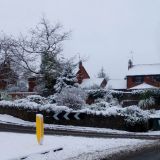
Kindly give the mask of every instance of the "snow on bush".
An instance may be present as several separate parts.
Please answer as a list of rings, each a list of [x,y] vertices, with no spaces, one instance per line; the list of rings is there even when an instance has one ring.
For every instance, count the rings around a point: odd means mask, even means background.
[[[142,99],[138,102],[140,103],[138,104],[141,108],[146,109],[151,106],[155,105],[155,99],[153,98],[154,94],[153,91],[149,90],[146,90],[145,92],[140,95],[140,99]]]
[[[111,105],[107,102],[102,102],[104,103],[94,104],[92,105],[84,108],[81,112],[89,114],[101,115],[109,117],[112,116],[120,116],[124,117],[127,125],[133,125],[137,123],[146,123],[149,118],[149,112],[145,111],[144,111],[137,106],[131,106],[124,108],[123,108],[120,106],[109,106]]]
[[[82,109],[75,111],[75,106],[77,107],[76,109],[78,109],[82,107],[81,105],[85,103],[83,102],[80,106],[81,99],[80,101],[78,97],[78,102],[76,96],[73,96],[72,99],[71,99],[66,98],[67,101],[63,101],[63,103],[67,103],[67,104],[69,107],[62,105],[63,106],[59,106],[55,103],[56,104],[47,104],[43,105],[33,102],[25,101],[27,102],[21,101],[22,102],[12,101],[0,101],[0,107],[6,107],[22,109],[29,109],[34,111],[35,110],[50,112],[60,112],[64,111],[69,112],[78,112],[88,114],[96,115],[100,115],[105,117],[116,116],[114,117],[119,116],[124,117],[125,120],[127,125],[131,125],[133,126],[138,123],[139,124],[141,124],[146,123],[151,113],[147,112],[149,111],[144,111],[137,106],[131,106],[124,108],[123,108],[120,106],[112,106],[111,108],[108,102],[99,102],[99,104],[94,104],[90,106],[84,105]],[[69,98],[70,98],[71,94],[69,93],[68,92]],[[72,102],[74,103],[73,107],[71,101]],[[71,107],[72,107],[74,108],[72,110]],[[67,100],[72,100],[70,101]]]
[[[108,90],[106,93],[106,94],[104,98],[106,102],[110,103],[110,106],[115,106],[119,105],[118,99],[117,98],[113,98],[113,97],[112,93]]]
[[[47,100],[49,104],[53,104],[56,103],[56,99],[55,101],[56,97],[55,95],[51,95],[47,97]]]
[[[88,105],[88,108],[95,111],[105,111],[109,106],[110,108],[110,104],[107,102],[99,99],[97,100],[96,101],[94,104],[90,105]]]
[[[39,94],[43,94],[43,92],[45,89],[45,83],[42,82],[42,78],[40,76],[37,80],[36,84],[37,83],[38,84],[34,87],[33,91],[39,93]]]
[[[92,97],[93,99],[104,98],[106,96],[107,90],[103,89],[95,89],[93,90],[86,90],[86,92],[88,96],[88,97]]]
[[[48,104],[48,103],[47,99],[39,95],[31,95],[29,96],[25,97],[27,98],[15,100],[15,102],[19,103],[23,103],[24,101],[24,103],[29,102],[34,102],[38,104],[45,105],[43,104]]]
[[[57,93],[56,101],[58,105],[63,105],[76,110],[81,109],[82,106],[85,105],[86,95],[85,91],[79,88],[73,87],[69,88],[64,88],[58,95]]]
[[[73,63],[73,59],[75,58],[70,58],[72,59],[66,60],[68,61],[63,64],[63,68],[62,72],[61,72],[59,77],[57,78],[56,83],[54,87],[56,93],[60,93],[61,92],[63,88],[75,86],[75,85],[77,82],[77,78],[75,72],[74,74],[74,70],[77,65]]]
[[[124,91],[120,91],[110,90],[110,92],[114,93],[112,94],[116,94],[119,95],[117,94],[121,95],[126,94],[139,95],[143,94],[150,93],[153,95],[160,95],[160,89],[159,88],[155,88],[153,89],[146,89],[138,90],[126,91],[128,92]]]
[[[148,119],[149,117],[148,112],[144,111],[137,106],[131,106],[124,108],[120,110],[119,111],[120,114],[126,117],[125,119],[127,124],[134,125],[136,123],[145,123]]]
[[[124,108],[122,108],[119,104],[117,99],[113,98],[112,94],[110,91],[104,90],[99,90],[89,91],[90,95],[92,95],[92,96],[97,98],[95,102],[94,104],[90,105],[86,105],[85,103],[86,97],[86,93],[82,89],[74,87],[65,87],[67,88],[63,88],[61,92],[55,95],[53,95],[47,98],[42,97],[38,95],[29,96],[26,98],[18,100],[12,101],[14,102],[4,101],[0,101],[0,106],[15,107],[28,109],[45,110],[48,112],[52,111],[57,112],[65,111],[70,112],[78,112],[95,115],[100,115],[108,117],[111,116],[121,116],[125,118],[126,124],[133,125],[137,123],[144,123],[148,120],[150,112],[144,111],[137,106],[131,106]],[[150,100],[146,102],[151,105],[154,101],[151,98]]]
[[[5,107],[13,108],[17,108],[24,109],[22,108],[27,109],[35,109],[39,108],[40,105],[34,102],[29,102],[28,100],[24,99],[20,99],[19,101],[15,100],[17,101],[6,101],[4,100],[0,101],[0,106]]]
[[[119,107],[118,103],[116,99],[113,99],[109,101],[107,101],[104,99],[97,99],[94,104],[90,105],[88,105],[88,108],[92,110],[99,111],[105,111],[110,107],[116,106]]]
[[[58,106],[55,104],[46,104],[44,105],[38,104],[34,102],[30,102],[26,100],[27,101],[20,101],[22,102],[18,101],[19,102],[15,101],[6,101],[2,100],[4,101],[0,101],[0,107],[15,108],[20,109],[24,109],[35,110],[44,111],[42,110],[49,112],[51,111],[56,112],[65,111],[70,112],[73,110],[65,106]]]
[[[119,103],[117,99],[115,97],[114,99],[110,91],[108,90],[106,90],[104,94],[104,92],[101,92],[105,95],[101,96],[99,96],[103,98],[99,98],[95,100],[94,104],[93,104],[89,106],[88,106],[91,110],[100,111],[104,111],[110,107],[115,106],[119,106]],[[97,93],[95,90],[94,94],[96,95],[96,93],[99,94],[99,90],[97,90]]]
[[[146,109],[150,106],[156,105],[155,104],[155,99],[152,97],[148,97],[150,98],[140,100],[138,104],[141,108]]]

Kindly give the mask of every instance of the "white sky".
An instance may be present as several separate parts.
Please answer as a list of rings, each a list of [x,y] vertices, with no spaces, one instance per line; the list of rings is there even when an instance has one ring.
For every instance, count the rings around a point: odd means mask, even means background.
[[[89,73],[92,76],[96,75],[99,70],[103,66],[111,78],[123,78],[127,70],[127,66],[128,60],[131,56],[130,51],[133,50],[134,63],[159,63],[160,61],[160,0],[0,0],[0,30],[15,35],[20,32],[25,33],[30,28],[35,26],[39,21],[43,14],[53,23],[59,22],[63,24],[66,30],[72,30],[72,35],[69,41],[65,43],[65,48],[64,52],[66,57],[69,57],[78,53],[83,57],[88,57],[88,61],[84,64]]]

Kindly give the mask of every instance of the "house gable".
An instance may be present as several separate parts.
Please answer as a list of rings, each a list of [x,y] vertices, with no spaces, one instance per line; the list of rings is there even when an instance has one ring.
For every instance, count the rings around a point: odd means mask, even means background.
[[[160,64],[143,64],[139,65],[131,65],[133,66],[129,67],[128,72],[126,77],[127,81],[127,89],[129,89],[137,86],[141,84],[145,83],[151,86],[156,87],[160,87]]]
[[[90,77],[83,65],[81,60],[79,63],[79,69],[76,75],[77,75],[77,79],[79,84],[81,84],[84,79],[90,79]]]

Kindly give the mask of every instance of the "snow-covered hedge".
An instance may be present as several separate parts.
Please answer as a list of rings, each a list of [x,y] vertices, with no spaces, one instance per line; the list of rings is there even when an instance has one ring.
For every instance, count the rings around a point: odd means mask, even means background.
[[[116,115],[128,117],[131,119],[131,116],[134,120],[134,118],[139,117],[144,117],[146,118],[148,112],[143,110],[136,106],[132,106],[124,108],[123,108],[120,106],[109,106],[111,105],[107,102],[106,102],[102,101],[104,102],[94,104],[92,105],[84,106],[83,109],[77,110],[77,112],[85,113],[90,114],[96,115],[111,116],[116,116]],[[29,109],[37,109],[41,111],[43,110],[52,111],[65,111],[70,112],[75,111],[66,106],[59,106],[56,104],[46,104],[42,105],[34,102],[25,101],[27,102],[21,101],[23,102],[17,101],[0,101],[0,106],[10,107],[12,108]]]
[[[25,103],[30,102],[34,102],[38,104],[42,104],[43,105],[48,103],[47,99],[39,95],[30,95],[26,97],[27,98],[15,100],[14,102],[19,103]]]
[[[118,95],[129,94],[135,95],[139,94],[143,94],[147,92],[151,92],[149,93],[156,95],[160,95],[160,89],[156,88],[158,89],[154,88],[156,89],[150,89],[136,90],[120,91],[111,90],[109,91],[113,94],[118,94],[116,95],[120,94]]]
[[[81,107],[85,105],[86,95],[84,91],[85,90],[79,89],[81,88],[72,87],[70,88],[64,88],[58,95],[57,93],[57,97],[55,99],[58,105],[64,105],[75,110],[81,109]]]
[[[86,90],[88,97],[95,98],[93,99],[104,98],[106,96],[107,92],[110,92],[108,90],[104,89],[95,89],[93,90]]]
[[[0,101],[0,107],[5,107],[21,109],[25,109],[41,111],[54,112],[60,112],[64,111],[69,112],[78,112],[88,114],[96,115],[100,115],[105,117],[116,116],[114,117],[119,116],[124,117],[125,120],[127,124],[133,125],[137,123],[145,123],[148,119],[150,114],[146,111],[144,111],[137,106],[132,106],[124,108],[123,108],[118,104],[117,100],[113,98],[111,94],[106,94],[103,99],[97,99],[96,103],[95,103],[91,105],[86,105],[84,101],[85,99],[85,95],[83,95],[84,93],[76,90],[77,92],[72,88],[72,90],[67,89],[56,97],[50,97],[51,100],[56,100],[58,103],[51,104],[46,98],[39,96],[35,95],[33,96],[29,96],[26,98],[13,101]]]
[[[130,106],[125,108],[124,108],[119,111],[121,115],[122,115],[126,117],[125,120],[127,124],[132,125],[137,124],[135,123],[140,123],[142,124],[147,122],[149,118],[149,115],[147,111],[144,111],[137,106]]]
[[[58,106],[55,104],[44,104],[44,105],[33,102],[26,101],[26,102],[22,100],[23,101],[12,101],[14,102],[10,101],[6,101],[2,100],[4,101],[0,101],[0,107],[6,107],[11,108],[24,109],[35,110],[44,111],[42,110],[49,112],[53,111],[54,112],[65,111],[69,112],[73,110],[65,106]]]
[[[152,97],[151,97],[144,99],[140,100],[138,104],[141,108],[146,109],[150,107],[151,106],[155,105],[155,99]]]

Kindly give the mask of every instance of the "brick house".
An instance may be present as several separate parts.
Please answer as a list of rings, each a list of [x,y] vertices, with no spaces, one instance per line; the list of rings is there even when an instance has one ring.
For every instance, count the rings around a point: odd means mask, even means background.
[[[147,64],[133,65],[133,61],[129,60],[128,65],[128,71],[126,75],[125,79],[109,79],[108,81],[104,78],[91,78],[84,66],[83,67],[82,61],[79,62],[79,66],[78,71],[76,74],[78,82],[79,83],[81,88],[85,89],[90,88],[94,88],[94,86],[96,86],[102,88],[107,88],[115,90],[125,91],[129,89],[140,89],[159,88],[160,86],[160,64]],[[29,92],[33,92],[36,85],[36,77],[32,77],[28,79],[29,87]]]
[[[128,72],[126,76],[127,84],[127,89],[137,89],[154,88],[159,88],[160,86],[160,64],[147,64],[133,65],[133,62],[130,60],[129,59],[128,66]]]
[[[79,64],[78,68],[79,67],[77,72],[76,75],[78,82],[83,89],[83,86],[85,86],[85,84],[88,85],[87,87],[95,85],[99,85],[97,86],[104,88],[106,86],[107,82],[104,78],[97,78],[91,79],[88,73],[82,63],[82,60],[81,62],[80,60]],[[37,84],[37,79],[42,78],[40,77],[35,75],[34,77],[34,75],[29,78],[28,79],[28,87],[29,85],[28,90],[30,92],[34,92],[34,90]]]
[[[81,60],[79,63],[79,69],[77,73],[76,72],[78,83],[81,84],[82,83],[84,79],[90,79],[90,77],[83,65]]]
[[[94,89],[99,88],[105,88],[107,84],[107,80],[104,78],[91,78],[85,68],[82,63],[82,61],[80,61],[79,64],[79,68],[77,73],[76,74],[78,82],[81,88],[86,89],[91,89],[91,88],[93,89],[96,88]],[[96,99],[91,96],[89,96],[88,98],[87,96],[86,102],[87,104],[91,104],[94,103],[95,100]]]
[[[92,87],[96,87],[105,88],[107,84],[107,80],[104,78],[92,78],[90,77],[82,63],[82,61],[80,61],[79,64],[79,69],[77,73],[76,74],[78,82],[79,83],[81,88],[87,89]]]

